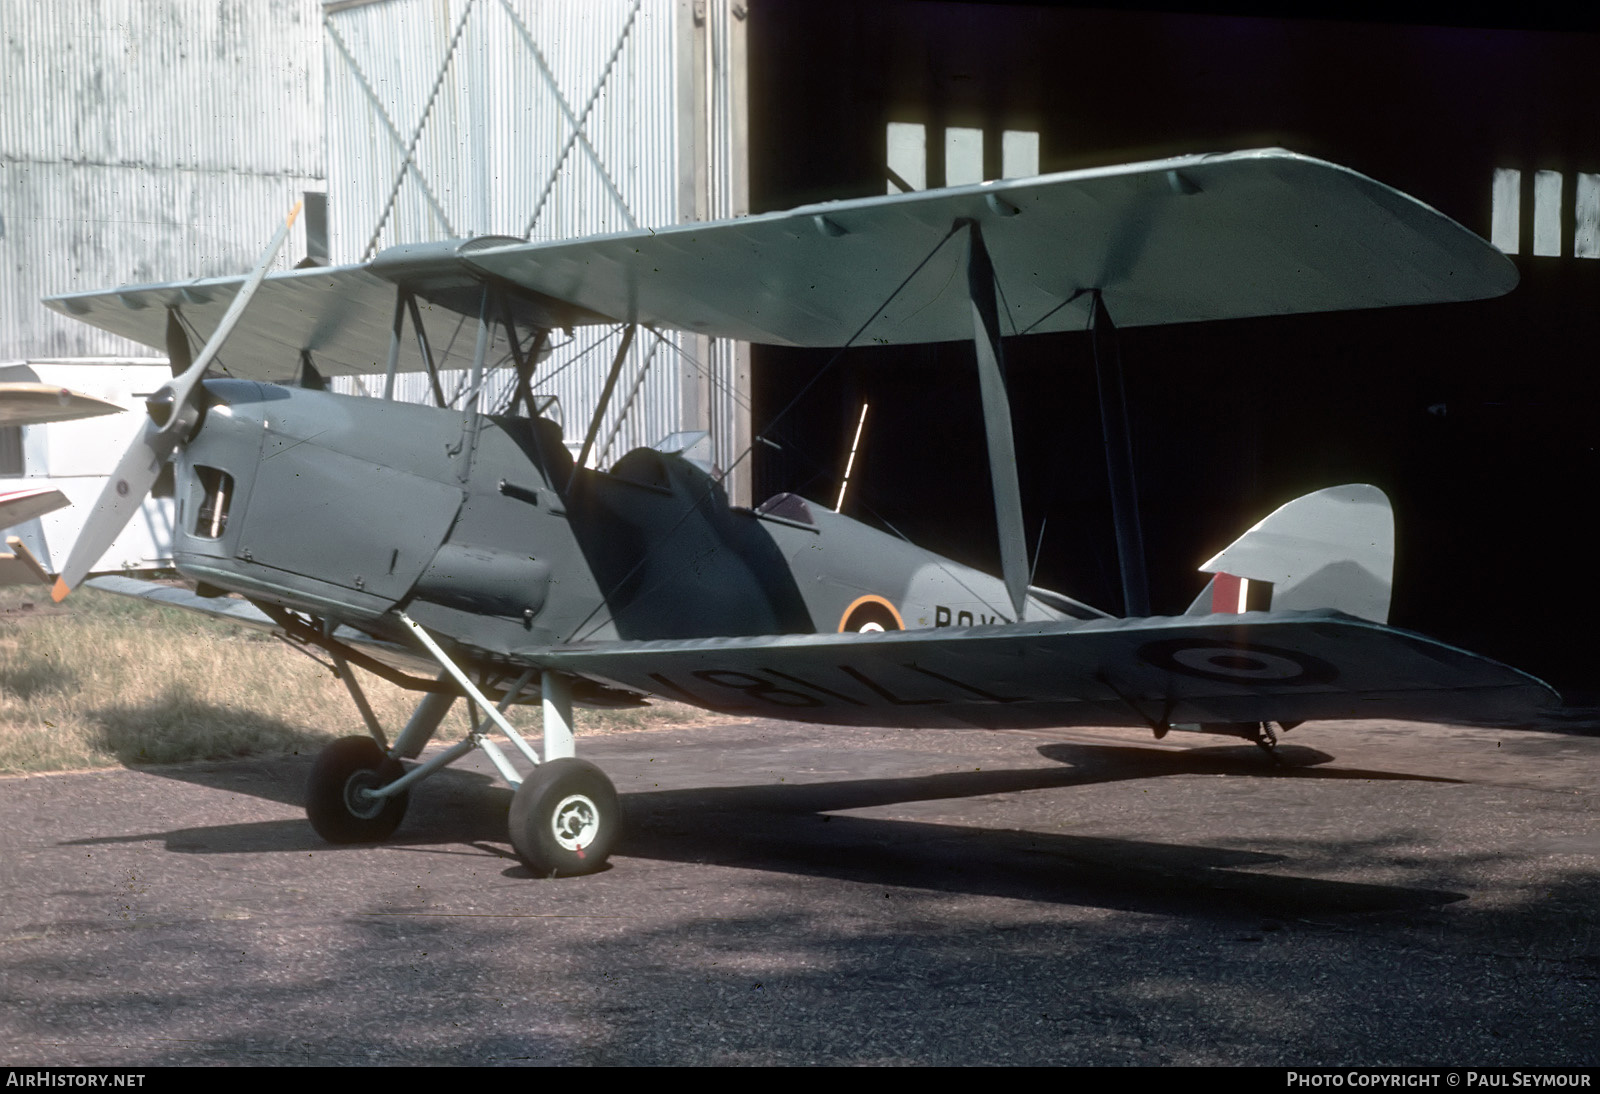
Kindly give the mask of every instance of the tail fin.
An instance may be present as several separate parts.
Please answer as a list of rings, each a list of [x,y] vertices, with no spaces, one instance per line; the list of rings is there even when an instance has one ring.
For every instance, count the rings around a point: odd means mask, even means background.
[[[1393,576],[1394,528],[1391,505],[1382,491],[1371,485],[1351,484],[1321,490],[1286,503],[1198,569],[1215,575],[1186,614],[1233,613],[1259,609],[1286,610],[1333,609],[1380,623],[1387,621]]]

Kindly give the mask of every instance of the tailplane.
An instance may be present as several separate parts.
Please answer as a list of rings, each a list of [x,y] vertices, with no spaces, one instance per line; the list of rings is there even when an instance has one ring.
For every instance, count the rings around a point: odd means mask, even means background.
[[[1387,622],[1391,596],[1394,552],[1394,521],[1387,495],[1372,485],[1350,484],[1321,490],[1284,504],[1201,567],[1199,571],[1215,575],[1185,614],[1237,613],[1252,610],[1299,610],[1332,609],[1375,622]]]

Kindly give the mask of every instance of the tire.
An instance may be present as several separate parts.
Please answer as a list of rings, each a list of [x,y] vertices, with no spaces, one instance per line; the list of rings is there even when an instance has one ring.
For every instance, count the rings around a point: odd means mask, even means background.
[[[510,840],[520,859],[538,877],[576,876],[595,872],[605,865],[620,830],[620,805],[614,785],[597,766],[576,758],[561,758],[541,765],[518,787],[511,804],[509,820]]]
[[[391,836],[402,820],[407,807],[408,791],[370,803],[356,801],[355,790],[380,788],[403,774],[403,766],[387,757],[374,740],[363,736],[341,738],[326,747],[315,761],[307,784],[306,811],[312,827],[325,840],[338,844],[376,842]]]

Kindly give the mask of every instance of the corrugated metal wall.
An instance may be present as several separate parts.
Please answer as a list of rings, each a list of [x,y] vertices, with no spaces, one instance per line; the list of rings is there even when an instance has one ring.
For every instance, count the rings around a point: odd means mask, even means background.
[[[734,215],[744,210],[742,5],[735,0],[383,0],[321,4],[314,0],[180,0],[154,11],[136,0],[101,0],[69,5],[43,0],[8,0],[0,102],[0,358],[146,354],[151,351],[48,312],[37,301],[43,294],[248,270],[277,219],[303,191],[328,189],[329,259],[352,263],[394,243],[487,234],[554,239]],[[685,428],[712,430],[714,464],[728,467],[749,442],[744,355],[731,345],[672,334],[661,340],[643,333],[634,343],[596,446],[596,464]],[[561,398],[571,441],[582,437],[622,334],[593,329],[557,343],[535,386]],[[278,262],[289,265],[305,255],[302,226]],[[426,398],[425,384],[414,379],[399,388]]]
[[[677,222],[674,4],[598,0],[386,0],[326,14],[330,177],[337,199],[330,207],[330,249],[333,262],[361,261],[391,243],[492,234],[538,239],[558,239]]]
[[[749,214],[746,120],[747,92],[743,23],[747,16],[747,4],[736,1],[693,5],[701,41],[700,76],[695,108],[705,116],[704,131],[698,142],[705,166],[703,206],[697,212],[697,219],[719,219]],[[723,339],[696,339],[704,348],[704,425],[712,432],[714,463],[726,470],[728,494],[740,504],[752,504],[750,485],[752,477],[747,452],[752,439],[749,344]]]
[[[733,18],[726,0],[405,0],[330,6],[324,17],[327,78],[331,261],[356,262],[397,243],[491,234],[538,240],[568,238],[742,213],[744,140],[727,125],[729,96],[743,97],[742,80],[730,81],[726,46],[704,89],[697,83],[693,44]],[[748,430],[737,383],[717,373],[735,369],[737,355],[675,334],[659,339],[642,332],[630,350],[591,462],[604,466],[632,447],[689,427],[713,429],[717,464],[731,462]],[[558,342],[536,377],[535,389],[561,398],[569,443],[582,439],[622,333],[592,328]],[[426,378],[412,377],[397,385],[397,397],[430,401]],[[708,95],[718,106],[706,116],[710,133],[722,135],[707,144],[693,104]],[[336,379],[336,389],[382,391],[381,376],[361,384]],[[721,393],[708,402],[692,389]]]
[[[148,354],[149,350],[49,312],[37,302],[42,295],[120,284],[237,272],[252,265],[277,222],[304,191],[324,189],[320,6],[317,0],[214,0],[150,6],[137,0],[6,0],[0,84],[0,358]],[[303,236],[292,241],[279,263],[290,264],[304,255]]]

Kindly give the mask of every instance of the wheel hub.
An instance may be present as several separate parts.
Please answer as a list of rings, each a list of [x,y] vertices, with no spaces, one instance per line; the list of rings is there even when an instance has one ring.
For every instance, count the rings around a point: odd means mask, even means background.
[[[382,786],[382,781],[376,771],[364,770],[353,773],[346,782],[344,792],[344,803],[351,816],[362,819],[371,819],[377,817],[384,807],[386,799],[371,792]]]
[[[600,827],[600,813],[594,802],[587,795],[573,794],[562,799],[554,811],[552,817],[552,834],[557,843],[569,851],[579,851],[593,843]]]

